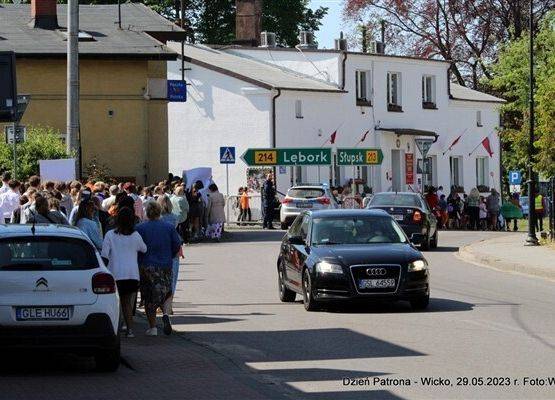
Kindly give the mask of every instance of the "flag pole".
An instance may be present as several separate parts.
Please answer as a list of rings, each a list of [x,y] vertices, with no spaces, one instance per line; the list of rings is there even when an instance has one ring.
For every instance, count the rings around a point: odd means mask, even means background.
[[[489,134],[478,143],[479,144],[475,146],[472,151],[468,154],[469,156],[476,151],[477,147],[478,149],[479,147],[483,142],[483,141],[491,136],[491,133]]]

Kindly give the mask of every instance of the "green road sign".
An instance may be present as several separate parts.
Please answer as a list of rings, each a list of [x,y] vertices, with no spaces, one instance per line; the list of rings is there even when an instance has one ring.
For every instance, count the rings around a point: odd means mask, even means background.
[[[283,166],[306,165],[331,165],[331,149],[327,148],[268,148],[266,149],[248,149],[241,157],[244,162],[250,166],[268,166],[279,165]]]
[[[371,148],[337,148],[337,165],[380,165],[383,160],[383,153],[381,149]]]

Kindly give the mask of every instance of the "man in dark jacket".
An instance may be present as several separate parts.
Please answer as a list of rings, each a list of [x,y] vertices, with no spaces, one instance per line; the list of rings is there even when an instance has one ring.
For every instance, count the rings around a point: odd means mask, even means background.
[[[263,220],[263,228],[274,229],[272,223],[273,219],[274,207],[276,192],[274,185],[273,178],[273,174],[269,173],[265,182],[262,189],[262,202],[264,219]]]

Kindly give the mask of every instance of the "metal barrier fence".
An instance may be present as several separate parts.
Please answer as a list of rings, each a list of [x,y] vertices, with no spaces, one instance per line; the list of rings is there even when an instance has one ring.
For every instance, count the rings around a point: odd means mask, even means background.
[[[344,209],[361,209],[363,205],[362,198],[360,197],[350,196],[344,197],[341,203],[341,208]]]

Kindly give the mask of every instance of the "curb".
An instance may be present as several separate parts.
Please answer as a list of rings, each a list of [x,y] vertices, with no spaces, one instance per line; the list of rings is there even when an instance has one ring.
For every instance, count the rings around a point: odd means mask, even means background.
[[[519,263],[503,260],[491,255],[476,252],[472,249],[473,243],[460,248],[458,252],[454,253],[457,258],[475,265],[492,269],[497,271],[545,279],[555,282],[555,268],[552,270],[545,270],[545,269]],[[489,240],[484,240],[477,243],[485,242]]]

